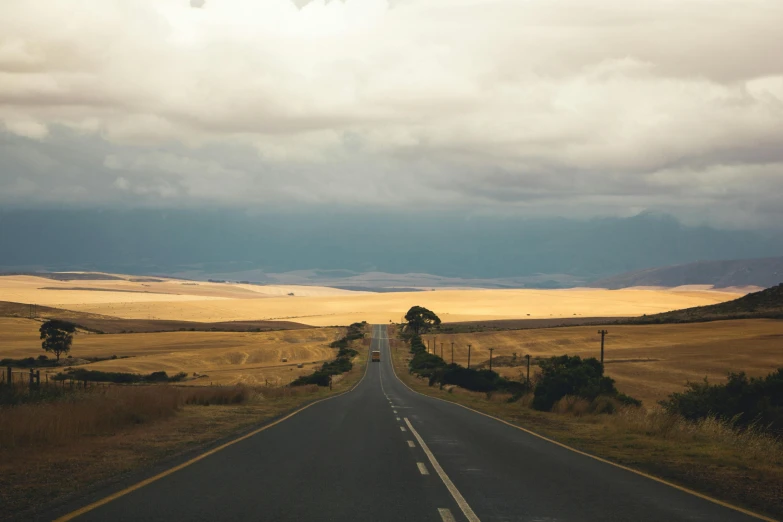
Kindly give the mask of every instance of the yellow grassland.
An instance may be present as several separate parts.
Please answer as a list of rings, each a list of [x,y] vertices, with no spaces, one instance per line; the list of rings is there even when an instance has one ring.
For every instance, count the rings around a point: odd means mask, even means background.
[[[742,371],[755,376],[764,375],[783,365],[783,353],[780,346],[783,341],[783,320],[757,319],[685,324],[609,326],[605,349],[606,373],[617,381],[618,389],[651,405],[675,391],[681,391],[687,380],[699,381],[707,377],[713,382],[723,382],[728,371]],[[598,327],[590,326],[446,335],[424,335],[423,340],[436,343],[438,352],[444,342],[444,357],[449,363],[451,359],[451,341],[455,342],[455,362],[467,365],[468,344],[471,344],[471,360],[473,365],[489,361],[489,348],[494,348],[493,356],[522,356],[544,357],[567,354],[585,357],[600,357],[600,337],[597,333]],[[494,368],[505,376],[518,378],[526,372],[523,366]]]
[[[286,384],[300,375],[310,373],[323,362],[334,358],[336,351],[327,345],[342,335],[342,328],[314,328],[310,329],[266,332],[173,332],[105,335],[79,332],[75,335],[71,353],[74,358],[125,356],[130,358],[99,361],[82,367],[94,370],[148,374],[155,371],[165,371],[171,375],[185,371],[191,379],[194,373],[207,376],[185,382],[191,384],[235,384],[262,385],[268,382],[275,385]],[[36,357],[43,354],[38,332],[40,321],[15,318],[0,318],[0,358]],[[59,368],[47,371],[63,371]]]
[[[460,321],[527,318],[632,316],[718,303],[739,297],[743,293],[708,290],[699,288],[664,289],[636,288],[617,290],[590,289],[546,290],[520,289],[460,289],[391,293],[364,293],[319,287],[265,286],[165,280],[161,282],[135,282],[127,279],[114,281],[57,281],[31,276],[2,276],[0,280],[0,300],[30,303],[131,319],[163,319],[207,322],[241,320],[289,320],[317,326],[344,325],[363,320],[373,323],[397,322],[412,305],[424,306],[437,312],[444,321]]]

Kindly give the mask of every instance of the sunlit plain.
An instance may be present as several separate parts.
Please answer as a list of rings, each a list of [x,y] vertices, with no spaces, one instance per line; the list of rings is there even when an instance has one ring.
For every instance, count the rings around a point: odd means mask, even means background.
[[[363,320],[372,323],[398,322],[413,304],[433,309],[445,322],[480,320],[530,318],[638,316],[683,308],[713,304],[738,298],[742,293],[689,288],[677,289],[632,289],[615,290],[593,289],[543,290],[533,289],[450,289],[414,292],[376,293],[357,292],[321,287],[297,286],[267,286],[165,280],[161,282],[105,281],[56,281],[26,276],[0,277],[0,294],[3,300],[44,305],[123,318],[184,320],[205,322],[243,320],[288,320],[316,326],[344,325]]]

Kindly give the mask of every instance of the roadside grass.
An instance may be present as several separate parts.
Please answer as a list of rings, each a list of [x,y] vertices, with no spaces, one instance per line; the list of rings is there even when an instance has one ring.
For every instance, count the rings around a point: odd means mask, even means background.
[[[428,381],[409,374],[407,364],[410,355],[402,345],[399,350],[393,350],[393,361],[398,377],[415,391],[475,409],[588,453],[649,474],[713,497],[772,517],[783,518],[783,441],[754,429],[736,431],[726,423],[712,418],[693,423],[655,408],[648,410],[643,408],[621,407],[612,415],[589,413],[594,406],[582,399],[565,398],[553,407],[554,412],[538,412],[529,407],[533,394],[525,395],[517,401],[509,403],[505,394],[485,394],[454,387],[429,387]]]
[[[162,385],[109,387],[91,395],[91,390],[58,403],[32,404],[0,408],[0,506],[0,520],[31,518],[34,512],[62,499],[80,495],[129,473],[159,464],[235,436],[314,401],[346,392],[363,377],[366,365],[366,349],[362,348],[354,361],[354,368],[333,381],[332,389],[317,386],[285,387],[256,387],[242,386],[202,387]]]

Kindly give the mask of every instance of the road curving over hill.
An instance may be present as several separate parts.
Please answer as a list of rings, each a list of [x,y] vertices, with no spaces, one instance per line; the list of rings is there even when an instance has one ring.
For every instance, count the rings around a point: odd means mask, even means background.
[[[66,506],[40,520],[119,521],[153,520],[386,521],[640,521],[750,521],[758,518],[571,450],[471,410],[413,392],[396,377],[391,362],[385,326],[374,326],[371,350],[381,350],[381,363],[369,363],[365,377],[351,392],[317,403],[275,425],[156,479],[119,491],[105,491],[80,505]]]

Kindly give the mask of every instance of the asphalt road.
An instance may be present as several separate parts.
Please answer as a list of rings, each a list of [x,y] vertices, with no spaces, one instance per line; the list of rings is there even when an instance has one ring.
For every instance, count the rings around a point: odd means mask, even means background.
[[[392,369],[385,326],[374,326],[372,348],[382,351],[382,362],[369,364],[365,377],[352,392],[318,403],[281,423],[75,518],[79,521],[197,520],[254,521],[535,521],[748,521],[757,519],[636,474],[581,455],[464,408],[415,393],[400,383]]]

